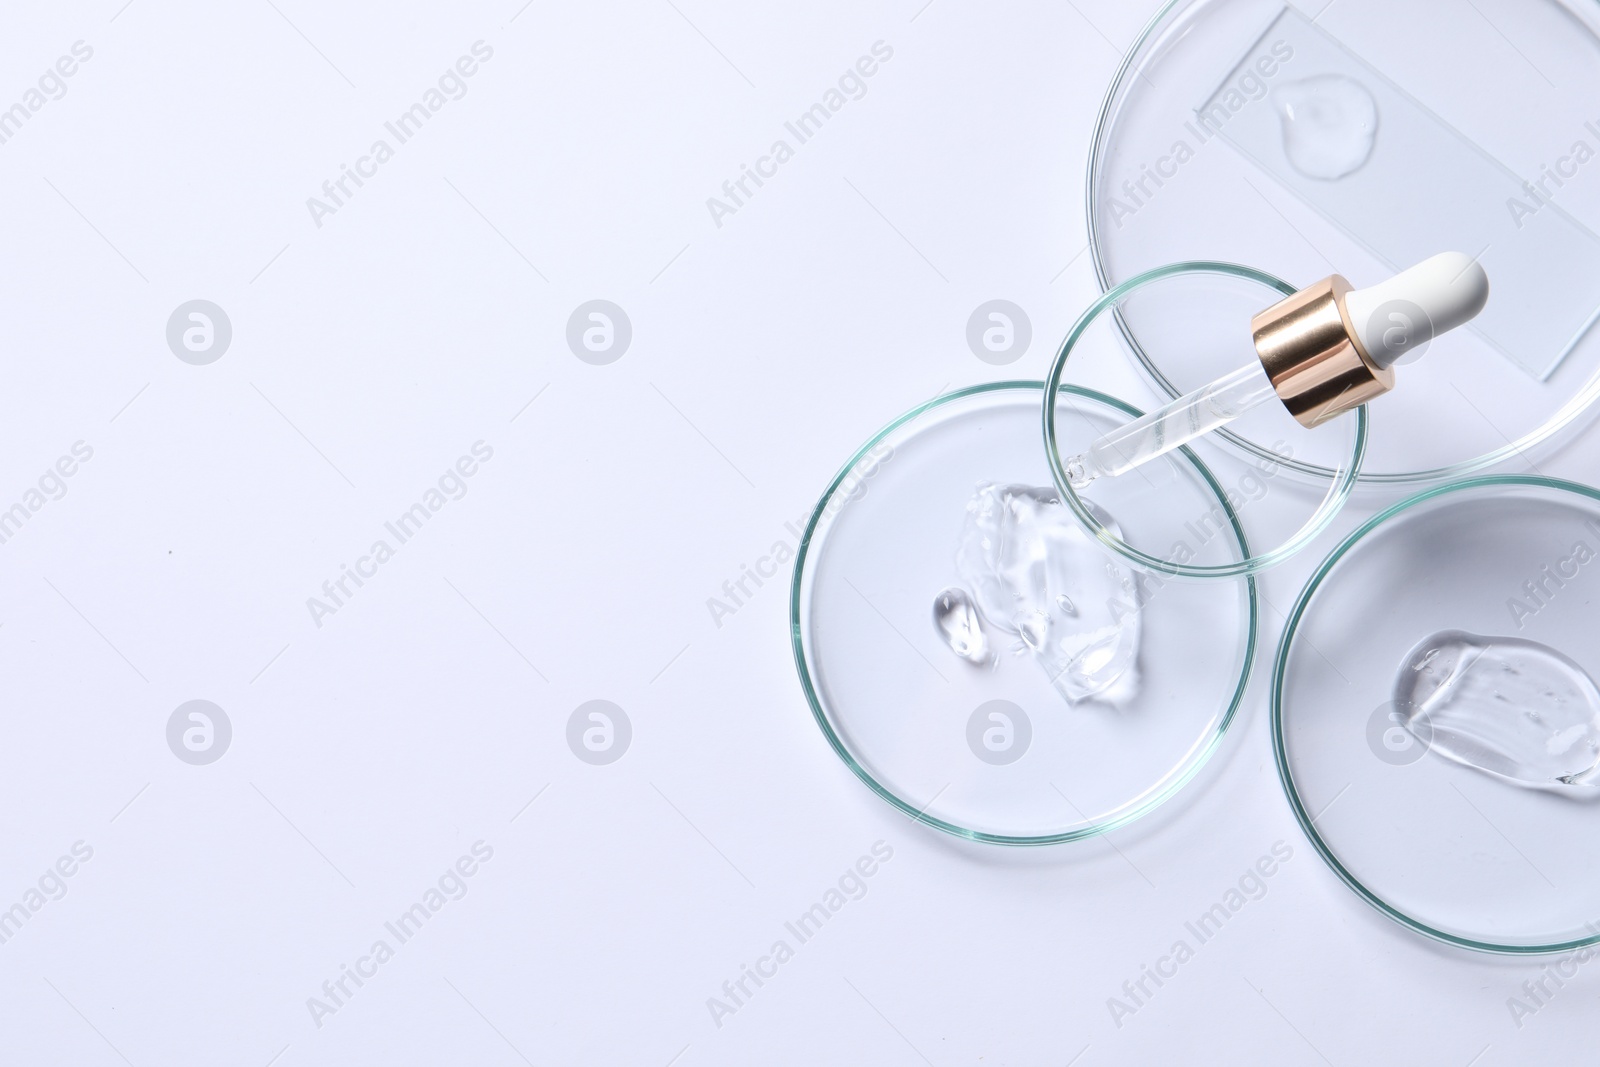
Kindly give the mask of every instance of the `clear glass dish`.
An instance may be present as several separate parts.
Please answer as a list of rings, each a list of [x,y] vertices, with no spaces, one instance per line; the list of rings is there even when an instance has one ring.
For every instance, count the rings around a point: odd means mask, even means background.
[[[1487,476],[1428,489],[1385,510],[1348,536],[1315,571],[1287,619],[1275,665],[1271,698],[1272,735],[1280,778],[1297,820],[1325,861],[1350,888],[1383,914],[1425,936],[1468,948],[1505,953],[1557,952],[1600,942],[1600,865],[1600,787],[1567,772],[1600,757],[1583,728],[1595,694],[1573,679],[1600,677],[1600,490],[1532,476]]]
[[[1210,757],[1236,713],[1253,660],[1258,618],[1255,581],[1173,582],[1137,575],[1079,530],[1057,502],[1061,527],[1080,543],[1084,561],[1130,582],[1114,594],[1140,609],[1136,657],[1123,680],[1132,684],[1113,702],[1093,698],[1069,705],[1038,664],[990,626],[999,662],[979,667],[954,653],[935,626],[934,602],[944,588],[964,584],[955,555],[978,483],[1031,486],[1050,497],[1050,474],[1038,445],[1041,382],[1002,382],[954,392],[916,407],[869,439],[836,476],[816,506],[798,548],[791,595],[792,642],[798,673],[817,723],[836,753],[869,788],[911,818],[967,839],[1008,844],[1046,844],[1096,836],[1138,818],[1176,793]],[[1114,518],[1163,535],[1181,536],[1183,523],[1197,516],[1222,515],[1222,527],[1196,549],[1202,560],[1219,564],[1248,557],[1247,543],[1222,487],[1194,454],[1184,449],[1149,464],[1149,478],[1114,479],[1085,493]],[[1080,444],[1140,414],[1126,403],[1070,386],[1060,391],[1079,411],[1069,431]],[[1094,613],[1103,606],[1080,597],[1070,611]]]
[[[1480,257],[1491,280],[1490,304],[1471,326],[1438,339],[1417,363],[1403,367],[1396,392],[1374,404],[1376,424],[1361,480],[1379,483],[1425,483],[1451,479],[1519,457],[1588,418],[1600,393],[1600,337],[1590,328],[1600,312],[1600,186],[1582,173],[1599,164],[1600,6],[1589,0],[1537,0],[1498,9],[1468,0],[1343,0],[1303,15],[1278,0],[1170,0],[1145,29],[1112,81],[1094,133],[1087,174],[1089,244],[1098,280],[1106,291],[1159,264],[1199,258],[1249,263],[1302,286],[1335,272],[1363,287],[1438,251],[1456,250]],[[1124,307],[1116,317],[1138,366],[1158,389],[1175,397],[1211,379],[1212,368],[1159,347],[1162,315]],[[1220,433],[1248,454],[1266,456],[1271,442],[1242,425]],[[1290,464],[1308,475],[1330,477],[1327,463],[1299,456]],[[1449,48],[1438,47],[1440,26],[1450,26]]]
[[[1273,527],[1272,547],[1226,561],[1194,561],[1160,531],[1125,522],[1117,533],[1102,525],[1071,486],[1063,462],[1081,446],[1082,430],[1075,427],[1064,446],[1065,427],[1076,420],[1075,405],[1060,391],[1069,359],[1102,358],[1125,345],[1112,320],[1132,312],[1160,323],[1146,339],[1156,351],[1183,357],[1208,370],[1204,382],[1259,361],[1250,331],[1250,317],[1296,291],[1288,282],[1237,264],[1198,261],[1172,264],[1145,271],[1112,288],[1084,312],[1065,338],[1045,382],[1047,394],[1059,398],[1042,409],[1045,451],[1054,483],[1080,522],[1109,549],[1140,567],[1166,575],[1203,579],[1253,574],[1290,558],[1326,529],[1349,499],[1361,469],[1369,432],[1365,405],[1308,431],[1279,404],[1272,400],[1229,424],[1269,444],[1261,450],[1262,459],[1229,484],[1228,495],[1241,506],[1249,500],[1255,527]],[[1242,486],[1265,485],[1286,472],[1306,480],[1302,468],[1311,463],[1327,477],[1314,479],[1315,492],[1277,493],[1274,514],[1257,519],[1264,509],[1255,491],[1241,492]],[[1142,466],[1111,480],[1135,480],[1142,476]],[[1208,440],[1225,430],[1198,439],[1194,448],[1214,447]]]

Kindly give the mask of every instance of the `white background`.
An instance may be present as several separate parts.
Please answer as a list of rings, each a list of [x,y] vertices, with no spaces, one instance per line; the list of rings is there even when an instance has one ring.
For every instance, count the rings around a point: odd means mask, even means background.
[[[1103,89],[1153,4],[796,3],[760,11],[693,0],[315,6],[300,0],[102,0],[9,8],[0,19],[0,108],[17,101],[80,39],[94,55],[0,150],[5,389],[0,389],[0,508],[12,506],[79,440],[94,454],[0,549],[0,669],[6,695],[0,766],[0,909],[19,901],[78,840],[94,853],[0,949],[0,1034],[6,1062],[82,1064],[700,1064],[1525,1063],[1589,1052],[1600,967],[1585,972],[1518,1028],[1506,1003],[1541,967],[1436,948],[1378,917],[1334,879],[1295,827],[1270,760],[1262,670],[1220,754],[1176,802],[1112,839],[1029,852],[970,846],[909,822],[870,794],[829,751],[800,693],[788,643],[786,577],[770,581],[718,627],[706,601],[788,534],[850,451],[896,413],[940,390],[1002,377],[1043,377],[1053,347],[1096,293],[1082,219],[1084,154]],[[894,49],[867,87],[719,228],[705,205],[878,40]],[[318,227],[305,205],[479,39],[494,55],[395,157]],[[1106,1005],[1278,841],[1294,853],[1254,900],[1135,1014],[1116,1023]],[[720,1026],[706,1005],[879,840],[894,850],[867,888]],[[479,440],[494,457],[334,614],[315,622],[306,605]],[[316,1019],[307,1004],[480,839],[494,857],[336,1012]],[[1000,296],[1028,310],[1034,346],[1004,372],[973,357],[963,335],[973,307]],[[182,363],[166,345],[168,315],[195,297],[217,302],[232,320],[232,346],[210,366]],[[627,310],[632,346],[608,367],[580,362],[564,341],[572,310],[599,297]],[[625,708],[634,738],[619,762],[591,767],[567,747],[568,715],[592,698]],[[222,760],[192,767],[167,748],[167,718],[193,698],[223,707],[234,733]],[[1593,480],[1600,465],[1570,447],[1542,472]],[[1289,603],[1311,561],[1270,577],[1268,600]],[[1126,368],[1103,367],[1089,380],[1134,388]]]

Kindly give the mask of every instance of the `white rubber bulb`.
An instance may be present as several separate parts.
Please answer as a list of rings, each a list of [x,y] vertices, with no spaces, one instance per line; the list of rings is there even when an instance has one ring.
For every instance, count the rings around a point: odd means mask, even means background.
[[[1471,257],[1458,252],[1444,252],[1431,257],[1375,285],[1348,293],[1344,302],[1357,336],[1377,365],[1387,368],[1409,353],[1417,353],[1435,337],[1468,322],[1484,308],[1489,295],[1489,281],[1482,267]]]

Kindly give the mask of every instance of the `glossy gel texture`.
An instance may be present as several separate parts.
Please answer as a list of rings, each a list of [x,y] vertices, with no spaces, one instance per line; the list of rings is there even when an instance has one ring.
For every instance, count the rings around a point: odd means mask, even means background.
[[[958,587],[944,589],[936,598],[933,612],[935,624],[948,645],[957,656],[974,664],[984,665],[992,660],[989,644],[975,603],[966,591]]]
[[[1372,154],[1378,126],[1377,105],[1368,89],[1350,78],[1332,74],[1313,77],[1282,86],[1272,96],[1281,120],[1285,154],[1291,165],[1303,175],[1320,180],[1337,180],[1359,169]]]
[[[1048,675],[1054,688],[1071,704],[1095,697],[1113,704],[1132,696],[1136,688],[1136,664],[1140,627],[1139,601],[1133,580],[1104,547],[1083,531],[1052,488],[982,483],[969,500],[957,553],[957,567],[985,624],[1020,639],[1019,652],[1030,653]],[[1092,503],[1088,505],[1099,521],[1117,534],[1115,521]]]
[[[1395,681],[1394,704],[1406,728],[1441,756],[1529,787],[1594,787],[1600,777],[1600,688],[1577,663],[1559,651],[1534,641],[1507,637],[1484,637],[1457,630],[1445,630],[1425,639],[1403,660]]]

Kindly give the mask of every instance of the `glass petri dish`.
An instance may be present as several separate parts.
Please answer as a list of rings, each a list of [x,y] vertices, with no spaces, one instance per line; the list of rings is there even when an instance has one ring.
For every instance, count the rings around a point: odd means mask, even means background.
[[[1170,0],[1144,30],[1109,87],[1093,138],[1087,177],[1089,244],[1103,291],[1159,264],[1195,258],[1249,263],[1302,286],[1336,272],[1362,288],[1441,250],[1478,255],[1492,281],[1489,305],[1471,326],[1438,339],[1417,363],[1401,367],[1397,390],[1373,403],[1376,425],[1361,480],[1406,485],[1454,479],[1517,457],[1589,421],[1600,390],[1600,339],[1591,328],[1600,309],[1600,185],[1579,176],[1600,154],[1592,103],[1600,94],[1600,7],[1591,0],[1533,0],[1494,11],[1471,0],[1341,0],[1304,14],[1278,0]],[[1215,377],[1214,369],[1158,345],[1165,322],[1159,312],[1129,307],[1116,314],[1138,368],[1166,395],[1180,395]],[[1220,432],[1246,454],[1264,455],[1271,444],[1246,426]],[[1309,455],[1289,462],[1305,474],[1332,477],[1327,464]],[[1451,27],[1450,48],[1437,47],[1439,26]]]
[[[1583,722],[1598,716],[1591,678],[1600,677],[1600,561],[1600,490],[1532,476],[1485,476],[1425,490],[1381,512],[1345,539],[1316,570],[1287,619],[1275,666],[1271,699],[1272,735],[1281,782],[1302,829],[1337,876],[1384,915],[1430,938],[1469,948],[1510,954],[1562,951],[1600,941],[1600,872],[1592,858],[1600,843],[1600,785],[1561,784],[1566,761],[1600,759]]]
[[[1211,756],[1239,706],[1254,655],[1258,607],[1253,579],[1185,584],[1133,574],[1061,513],[1061,527],[1075,539],[1074,558],[1117,582],[1102,604],[1103,583],[1065,608],[1098,626],[1113,597],[1138,611],[1136,651],[1113,700],[1091,698],[1069,705],[1031,654],[1014,654],[1019,641],[985,620],[997,661],[979,667],[954,653],[934,623],[934,601],[944,589],[965,584],[955,561],[968,505],[980,483],[1028,486],[1051,498],[1049,473],[1037,443],[1041,382],[1002,382],[949,393],[910,410],[862,445],[820,498],[798,548],[791,595],[792,647],[803,688],[818,725],[838,756],[875,793],[915,820],[967,839],[1006,844],[1044,844],[1093,837],[1134,820],[1176,793]],[[1151,481],[1122,479],[1086,495],[1115,518],[1176,531],[1185,514],[1220,514],[1223,524],[1199,550],[1208,560],[1244,559],[1248,546],[1221,486],[1194,454],[1181,451],[1151,464]],[[1140,414],[1120,401],[1087,390],[1066,388],[1082,417],[1073,424],[1085,440]]]
[[[1063,445],[1064,425],[1078,421],[1077,406],[1061,389],[1069,358],[1124,347],[1112,321],[1131,309],[1162,324],[1149,335],[1162,352],[1177,353],[1212,370],[1205,382],[1258,361],[1249,325],[1252,316],[1296,291],[1289,283],[1252,268],[1230,263],[1197,261],[1172,264],[1145,271],[1112,288],[1088,308],[1068,333],[1045,380],[1046,395],[1056,399],[1042,408],[1045,451],[1053,482],[1080,523],[1103,544],[1124,559],[1152,572],[1187,578],[1228,578],[1260,571],[1294,556],[1333,522],[1355,488],[1367,445],[1368,424],[1365,404],[1310,431],[1296,422],[1280,404],[1270,402],[1232,422],[1265,443],[1255,470],[1243,476],[1263,485],[1283,472],[1304,476],[1304,466],[1314,462],[1320,491],[1308,496],[1314,507],[1300,507],[1287,532],[1277,532],[1271,547],[1231,560],[1194,560],[1187,551],[1192,538],[1169,539],[1161,529],[1123,522],[1119,531],[1109,530],[1085,504],[1068,480],[1065,461],[1091,437],[1076,425],[1068,436],[1072,447]],[[1257,494],[1230,485],[1226,495],[1241,506]],[[1117,482],[1142,478],[1144,466],[1111,479]],[[1281,514],[1273,517],[1277,525],[1285,525]]]

